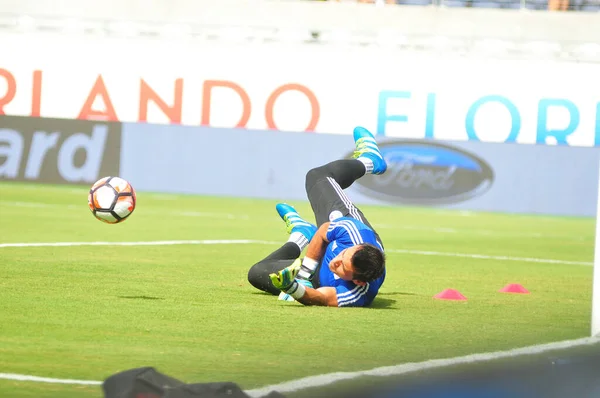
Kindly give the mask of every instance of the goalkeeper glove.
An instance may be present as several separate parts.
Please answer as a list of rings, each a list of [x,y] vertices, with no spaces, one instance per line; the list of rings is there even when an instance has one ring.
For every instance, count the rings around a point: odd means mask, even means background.
[[[287,293],[283,291],[278,295],[278,300],[283,301],[295,301],[293,297],[292,297]],[[313,288],[312,282],[308,280],[299,278],[299,273],[296,279],[296,282],[305,286],[306,287]]]
[[[295,299],[301,298],[305,292],[305,287],[297,282],[295,278],[301,266],[301,259],[296,259],[291,265],[276,273],[269,274],[272,283],[276,288],[288,294]]]

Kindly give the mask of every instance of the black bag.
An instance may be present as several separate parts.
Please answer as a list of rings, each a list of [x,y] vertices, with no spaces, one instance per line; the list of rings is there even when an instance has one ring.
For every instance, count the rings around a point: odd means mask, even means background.
[[[251,398],[233,382],[200,383],[188,384],[163,374],[150,367],[142,367],[117,373],[107,378],[102,385],[105,398],[219,398],[223,397],[232,398]],[[272,392],[266,397],[271,398],[284,398],[284,396],[276,392]]]

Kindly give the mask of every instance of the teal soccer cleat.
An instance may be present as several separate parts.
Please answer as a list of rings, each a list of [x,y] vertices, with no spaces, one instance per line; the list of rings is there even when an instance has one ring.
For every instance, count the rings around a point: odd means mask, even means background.
[[[276,204],[276,209],[279,215],[286,224],[286,229],[289,234],[296,232],[300,233],[310,242],[317,230],[317,227],[301,218],[300,216],[293,207],[287,204],[283,203]]]
[[[353,158],[365,157],[369,159],[373,162],[373,167],[372,174],[383,174],[387,169],[387,165],[385,160],[378,147],[377,143],[373,134],[363,127],[358,126],[354,130],[353,134],[355,142],[356,148],[354,152]]]
[[[286,229],[289,234],[296,232],[302,234],[305,239],[310,242],[317,230],[317,227],[303,219],[301,217],[292,206],[284,203],[280,203],[276,205],[276,209],[279,215],[286,224]],[[287,301],[296,301],[290,295],[283,291],[279,295],[278,300]],[[313,287],[312,283],[308,280],[302,279],[294,279],[299,283],[311,288]]]

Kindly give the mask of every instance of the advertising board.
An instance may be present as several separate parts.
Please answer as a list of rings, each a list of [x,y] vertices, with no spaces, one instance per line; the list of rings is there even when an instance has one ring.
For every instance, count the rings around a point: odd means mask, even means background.
[[[427,206],[462,210],[591,217],[595,215],[600,154],[596,148],[589,148],[452,141],[412,140],[381,136],[381,148],[388,164],[388,171],[382,175],[366,175],[346,190],[349,198],[358,204],[371,204],[393,206]],[[279,201],[306,200],[305,177],[309,170],[336,159],[349,158],[354,147],[352,137],[343,135],[294,133],[265,130],[223,129],[200,127],[136,124],[124,123],[120,173],[140,191],[166,192],[271,199]]]
[[[351,51],[331,46],[244,44],[130,39],[90,38],[83,39],[36,36],[36,40],[26,40],[26,36],[2,33],[3,56],[0,62],[0,114],[87,119],[230,128],[262,129],[351,135],[354,126],[362,125],[382,136],[403,138],[582,146],[600,146],[600,65],[549,61],[504,60],[393,51],[382,48],[357,48]]]
[[[25,181],[51,183],[92,183],[101,177],[107,175],[120,175],[121,140],[121,123],[113,122],[98,122],[82,120],[71,120],[6,116],[0,116],[0,180]]]

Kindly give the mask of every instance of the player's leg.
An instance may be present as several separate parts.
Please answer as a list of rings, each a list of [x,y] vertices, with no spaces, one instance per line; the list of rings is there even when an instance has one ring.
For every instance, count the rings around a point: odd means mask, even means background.
[[[358,126],[354,131],[354,138],[356,146],[353,159],[345,159],[333,161],[323,166],[312,169],[306,174],[306,192],[316,218],[317,225],[343,217],[352,217],[364,223],[373,230],[383,248],[382,242],[376,231],[366,218],[360,209],[349,199],[344,190],[366,174],[383,174],[388,168],[373,136],[368,130]],[[311,280],[315,288],[320,286],[318,278],[320,264],[302,262],[302,268],[296,277]]]
[[[355,159],[345,159],[333,161],[327,164],[310,170],[306,176],[306,190],[308,198],[314,213],[317,225],[319,225],[343,216],[356,218],[364,222],[364,216],[343,191],[355,181],[365,174],[365,167],[361,162]]]
[[[356,144],[355,159],[349,159],[337,160],[311,170],[306,174],[306,192],[316,218],[317,226],[342,216],[356,218],[364,223],[374,230],[360,209],[353,204],[344,191],[358,179],[367,174],[383,174],[388,168],[373,136],[368,130],[358,126],[354,131],[354,139]]]
[[[301,252],[298,245],[293,242],[287,242],[268,256],[251,267],[248,273],[248,281],[256,288],[274,295],[278,295],[282,292],[273,286],[269,277],[269,274],[281,271],[281,270],[290,265],[300,256]]]
[[[294,208],[285,204],[278,204],[276,208],[281,218],[285,221],[287,230],[290,235],[289,239],[285,244],[262,260],[251,267],[248,273],[248,281],[255,287],[260,290],[276,295],[280,295],[281,291],[273,286],[269,277],[269,274],[280,271],[284,268],[292,264],[294,260],[300,257],[302,251],[308,244],[314,235],[317,228],[313,225],[301,218]]]

